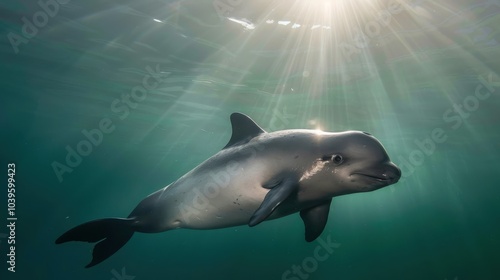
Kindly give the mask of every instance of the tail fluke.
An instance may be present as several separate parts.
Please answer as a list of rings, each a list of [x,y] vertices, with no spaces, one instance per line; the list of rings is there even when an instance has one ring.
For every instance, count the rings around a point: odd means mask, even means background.
[[[127,243],[134,233],[134,219],[130,218],[106,218],[92,221],[82,224],[71,229],[59,237],[54,243],[59,244],[71,241],[79,241],[92,243],[99,242],[94,246],[93,253],[93,260],[85,267],[87,268],[91,267],[103,261],[112,255]]]

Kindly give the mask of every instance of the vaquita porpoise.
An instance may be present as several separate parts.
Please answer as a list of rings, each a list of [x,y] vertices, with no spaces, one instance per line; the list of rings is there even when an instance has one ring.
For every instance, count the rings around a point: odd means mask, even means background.
[[[264,221],[275,219],[299,212],[305,226],[305,240],[310,242],[316,239],[322,232],[327,222],[332,197],[348,194],[372,191],[396,183],[401,175],[401,171],[390,159],[382,145],[376,138],[366,132],[350,131],[335,133],[312,130],[298,129],[266,132],[247,116],[240,113],[233,113],[231,117],[232,135],[227,145],[220,151],[169,185],[153,193],[141,201],[127,218],[108,218],[91,221],[72,228],[57,239],[56,244],[72,241],[97,242],[93,250],[93,260],[85,267],[91,267],[105,260],[126,244],[135,232],[154,233],[180,228],[191,229],[213,229],[244,225],[255,226]]]

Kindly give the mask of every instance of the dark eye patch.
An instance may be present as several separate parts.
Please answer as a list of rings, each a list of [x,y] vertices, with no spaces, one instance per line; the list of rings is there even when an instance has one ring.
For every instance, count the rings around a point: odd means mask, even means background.
[[[332,155],[326,155],[322,157],[321,160],[324,161],[330,161],[332,159]]]

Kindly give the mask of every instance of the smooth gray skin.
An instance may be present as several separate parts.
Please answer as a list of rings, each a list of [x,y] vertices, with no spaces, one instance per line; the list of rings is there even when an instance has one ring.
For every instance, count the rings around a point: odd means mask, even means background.
[[[353,193],[372,191],[397,182],[401,174],[400,170],[392,163],[380,142],[369,134],[357,131],[334,133],[311,130],[288,130],[266,133],[245,115],[236,113],[231,116],[233,131],[249,131],[248,135],[238,135],[223,149],[171,184],[144,199],[128,217],[137,220],[138,232],[159,232],[177,228],[204,229],[222,228],[247,224],[260,206],[271,189],[281,187],[279,183],[286,180],[294,185],[292,193],[278,205],[266,220],[279,218],[305,209],[330,203],[332,197]],[[341,164],[334,163],[331,159],[333,155],[340,155],[344,159]],[[256,129],[262,131],[254,137]]]
[[[253,227],[263,221],[279,218],[299,211],[305,226],[305,239],[310,242],[317,238],[322,232],[327,222],[332,197],[353,193],[372,191],[397,182],[401,175],[400,169],[391,162],[380,142],[367,133],[356,131],[333,133],[310,130],[286,130],[268,133],[263,130],[248,117],[235,112],[231,117],[233,133],[229,142],[223,149],[171,184],[143,199],[127,218],[107,218],[90,221],[74,227],[60,236],[55,243],[59,244],[71,241],[81,241],[95,243],[92,261],[85,267],[92,267],[108,258],[125,245],[135,232],[155,233],[178,228],[201,229],[216,229],[247,224]]]

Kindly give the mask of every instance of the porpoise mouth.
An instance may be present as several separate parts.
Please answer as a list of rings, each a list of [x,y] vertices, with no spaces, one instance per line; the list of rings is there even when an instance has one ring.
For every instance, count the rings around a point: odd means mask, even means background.
[[[356,175],[364,177],[370,180],[374,180],[385,184],[393,184],[399,181],[400,177],[401,177],[401,173],[400,169],[396,167],[394,170],[390,169],[383,173],[372,174],[364,173],[354,173],[351,175]]]
[[[374,181],[389,185],[398,182],[401,176],[401,169],[391,162],[385,164],[384,168],[376,168],[370,172],[363,171],[354,173],[351,175],[357,175],[368,179]],[[376,169],[380,169],[376,171]]]
[[[354,173],[351,175],[358,175],[366,177],[375,179],[376,180],[382,182],[390,182],[395,181],[399,179],[398,177],[383,177],[382,175],[378,176],[379,175],[374,175],[359,173]]]

